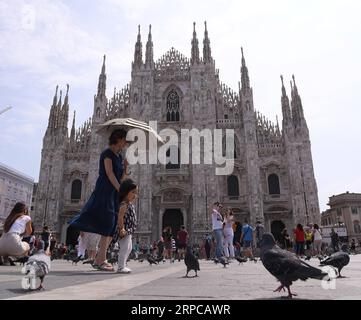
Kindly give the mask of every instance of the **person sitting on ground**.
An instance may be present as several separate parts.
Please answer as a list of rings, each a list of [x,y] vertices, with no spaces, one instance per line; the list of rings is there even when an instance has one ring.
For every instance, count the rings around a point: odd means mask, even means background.
[[[4,232],[0,240],[0,256],[18,257],[27,256],[30,250],[30,247],[28,243],[22,240],[23,236],[31,235],[32,231],[31,222],[31,218],[29,215],[27,206],[21,202],[17,202],[14,207],[5,221],[4,226]],[[9,261],[12,262],[11,258]]]

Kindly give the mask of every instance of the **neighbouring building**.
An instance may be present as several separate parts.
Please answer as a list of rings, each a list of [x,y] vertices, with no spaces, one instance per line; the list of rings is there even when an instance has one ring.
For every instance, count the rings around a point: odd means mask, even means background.
[[[33,191],[34,179],[27,175],[4,164],[0,163],[0,220],[4,221],[14,206],[16,202],[25,202],[28,206],[30,210],[31,207],[32,195]]]
[[[347,230],[347,235],[350,241],[353,237],[354,238],[361,242],[361,193],[351,193],[347,192],[342,194],[336,195],[329,197],[329,203],[330,209],[327,210],[321,213],[321,225],[325,227],[332,227],[345,226]]]

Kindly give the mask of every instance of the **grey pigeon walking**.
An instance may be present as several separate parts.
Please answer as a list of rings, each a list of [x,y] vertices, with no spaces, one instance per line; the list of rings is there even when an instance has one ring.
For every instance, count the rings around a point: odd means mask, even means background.
[[[18,258],[15,262],[21,263],[19,264],[23,266],[27,263],[28,259],[29,261],[29,256],[26,256]]]
[[[271,233],[265,233],[260,243],[261,253],[261,259],[264,266],[267,270],[281,282],[281,285],[273,292],[279,292],[287,287],[288,293],[287,299],[297,295],[291,292],[290,287],[294,281],[299,280],[305,281],[309,278],[322,280],[327,278],[329,275],[321,270],[311,266],[297,257],[296,255],[288,251],[282,249],[276,245],[276,241]]]
[[[147,257],[147,261],[148,261],[150,265],[155,264],[157,265],[158,263],[151,254],[148,254]]]
[[[234,258],[239,262],[239,264],[243,263],[242,264],[246,262],[247,262],[248,259],[246,257],[242,257],[238,256]]]
[[[187,246],[187,248],[184,260],[185,264],[187,268],[187,272],[185,276],[185,277],[189,277],[188,276],[189,271],[194,270],[195,272],[195,276],[193,277],[198,277],[197,272],[198,271],[200,271],[199,262],[198,260],[193,253],[191,247],[189,246]]]
[[[40,241],[37,247],[37,251],[34,255],[30,256],[27,262],[23,268],[22,268],[21,272],[25,275],[22,280],[22,285],[23,289],[38,290],[43,289],[43,282],[46,276],[50,270],[51,262],[49,254],[44,251],[45,244],[44,241]]]
[[[325,259],[321,261],[320,260],[320,265],[323,266],[328,265],[337,268],[338,272],[338,278],[343,278],[345,277],[341,276],[341,270],[349,263],[350,259],[348,253],[339,251],[341,252],[338,252],[332,254],[332,255]]]
[[[228,260],[224,257],[222,257],[219,259],[219,263],[220,263],[225,267],[229,264]]]
[[[118,257],[116,256],[114,257],[113,257],[109,259],[108,258],[108,263],[109,263],[113,266],[118,263]]]
[[[82,259],[83,261],[83,257],[81,256],[79,256],[75,258],[72,260],[72,266],[73,264],[77,265],[77,263],[81,261]]]

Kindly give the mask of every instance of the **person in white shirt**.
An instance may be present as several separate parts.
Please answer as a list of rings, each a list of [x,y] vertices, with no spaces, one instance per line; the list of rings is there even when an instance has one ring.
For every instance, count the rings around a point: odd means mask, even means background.
[[[319,226],[316,224],[314,224],[313,229],[314,249],[316,253],[316,255],[321,255],[322,253],[322,235]]]
[[[4,232],[0,240],[0,256],[10,256],[19,257],[27,255],[30,249],[29,243],[22,241],[22,237],[30,235],[32,234],[31,218],[28,214],[28,207],[23,203],[17,202],[8,217],[6,219],[4,225]]]
[[[216,239],[216,244],[215,255],[217,259],[220,259],[223,255],[222,251],[223,247],[223,218],[221,214],[218,210],[219,210],[223,207],[219,202],[215,202],[213,206],[212,217],[212,227],[214,235],[215,241]]]

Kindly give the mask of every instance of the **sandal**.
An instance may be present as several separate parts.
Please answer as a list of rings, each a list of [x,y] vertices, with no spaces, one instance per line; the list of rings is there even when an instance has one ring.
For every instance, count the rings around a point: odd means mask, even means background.
[[[93,264],[93,267],[100,271],[114,271],[114,270],[113,266],[106,261],[104,261],[101,265],[97,265]]]

